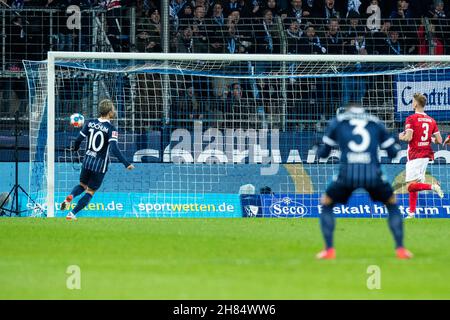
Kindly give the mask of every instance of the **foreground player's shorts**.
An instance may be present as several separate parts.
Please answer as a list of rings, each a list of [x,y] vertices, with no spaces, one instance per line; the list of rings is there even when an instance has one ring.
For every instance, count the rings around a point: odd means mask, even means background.
[[[100,187],[104,178],[105,174],[106,173],[101,173],[92,171],[83,167],[82,167],[80,175],[80,182],[84,183],[86,185],[91,189],[94,190],[98,190]]]
[[[393,194],[393,190],[391,184],[381,179],[367,186],[363,184],[360,185],[354,184],[349,185],[339,180],[332,182],[328,187],[325,193],[332,199],[334,203],[346,204],[353,193],[357,189],[362,188],[366,190],[373,201],[377,201],[385,203],[390,199]]]
[[[418,158],[408,161],[406,164],[405,182],[417,181],[417,180],[421,182],[425,182],[425,175],[427,166],[429,162],[429,158]]]

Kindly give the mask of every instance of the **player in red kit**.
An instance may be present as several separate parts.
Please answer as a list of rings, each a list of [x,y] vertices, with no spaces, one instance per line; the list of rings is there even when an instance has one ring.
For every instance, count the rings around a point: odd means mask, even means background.
[[[425,114],[424,110],[426,103],[426,96],[416,93],[413,98],[412,106],[415,113],[407,117],[405,124],[405,131],[399,134],[399,139],[408,142],[408,149],[405,180],[409,196],[409,210],[408,217],[413,218],[415,213],[418,195],[418,191],[432,190],[438,194],[441,199],[444,195],[439,183],[429,184],[425,183],[425,173],[429,161],[434,159],[434,153],[431,147],[431,143],[442,144],[442,138],[440,134],[435,120],[431,117]]]

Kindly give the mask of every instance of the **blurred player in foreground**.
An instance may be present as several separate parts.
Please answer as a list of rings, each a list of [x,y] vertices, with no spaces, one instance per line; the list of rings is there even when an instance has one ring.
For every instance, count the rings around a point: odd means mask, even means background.
[[[79,185],[75,186],[72,191],[61,204],[61,210],[67,209],[73,199],[85,192],[84,196],[80,199],[75,207],[66,217],[67,220],[76,220],[76,214],[88,205],[96,191],[100,188],[110,161],[109,157],[111,151],[128,170],[134,169],[134,166],[125,159],[118,147],[118,131],[110,122],[115,116],[114,106],[111,100],[104,99],[99,104],[99,118],[90,120],[85,123],[76,140],[73,149],[77,152],[82,142],[87,136],[88,140],[80,176],[80,181]]]
[[[383,177],[378,157],[378,147],[387,151],[388,157],[394,158],[400,149],[394,138],[389,134],[381,121],[376,117],[369,114],[358,104],[350,104],[345,112],[340,114],[334,119],[330,123],[323,138],[323,142],[318,151],[318,158],[324,158],[328,157],[333,147],[339,147],[341,153],[339,173],[337,177],[328,187],[321,200],[322,210],[320,217],[320,224],[325,243],[325,249],[317,254],[317,259],[335,259],[336,253],[333,243],[333,235],[335,227],[335,220],[333,209],[336,203],[346,204],[354,191],[359,188],[364,188],[369,194],[373,201],[379,201],[385,204],[388,211],[388,223],[394,238],[396,247],[396,254],[399,259],[407,259],[412,257],[411,253],[403,247],[403,220],[400,212],[391,185]]]
[[[399,134],[399,139],[408,143],[408,149],[405,178],[406,186],[409,193],[409,209],[408,218],[414,218],[419,191],[432,190],[437,193],[441,199],[444,195],[439,183],[429,184],[425,183],[425,175],[427,166],[429,161],[434,159],[434,153],[431,147],[432,143],[442,144],[442,138],[440,134],[435,120],[431,117],[425,114],[424,110],[426,103],[426,98],[423,94],[416,93],[413,98],[412,107],[415,112],[413,115],[408,116],[405,122],[405,131]]]

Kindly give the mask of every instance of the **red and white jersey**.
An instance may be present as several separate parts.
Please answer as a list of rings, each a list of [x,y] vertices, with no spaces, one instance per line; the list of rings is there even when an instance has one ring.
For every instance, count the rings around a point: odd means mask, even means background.
[[[420,158],[429,158],[430,160],[434,160],[434,153],[431,146],[431,142],[433,135],[439,132],[438,127],[435,120],[431,117],[424,113],[415,113],[415,114],[408,116],[405,122],[405,132],[409,130],[413,131],[412,139],[409,143],[408,148],[408,160],[412,160]]]

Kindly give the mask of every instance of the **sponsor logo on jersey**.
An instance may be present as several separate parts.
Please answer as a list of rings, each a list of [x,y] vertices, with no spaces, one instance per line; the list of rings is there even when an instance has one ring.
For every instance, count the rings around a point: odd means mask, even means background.
[[[433,119],[431,118],[417,118],[418,122],[433,122]]]
[[[289,197],[285,197],[278,201],[273,203],[269,208],[271,215],[276,216],[291,216],[302,217],[308,214],[307,208],[301,203],[293,200]]]
[[[86,151],[86,156],[97,157],[97,152],[89,150]]]
[[[99,130],[103,132],[108,133],[109,130],[110,129],[104,126],[100,123],[90,122],[88,125],[89,128],[91,128]]]

